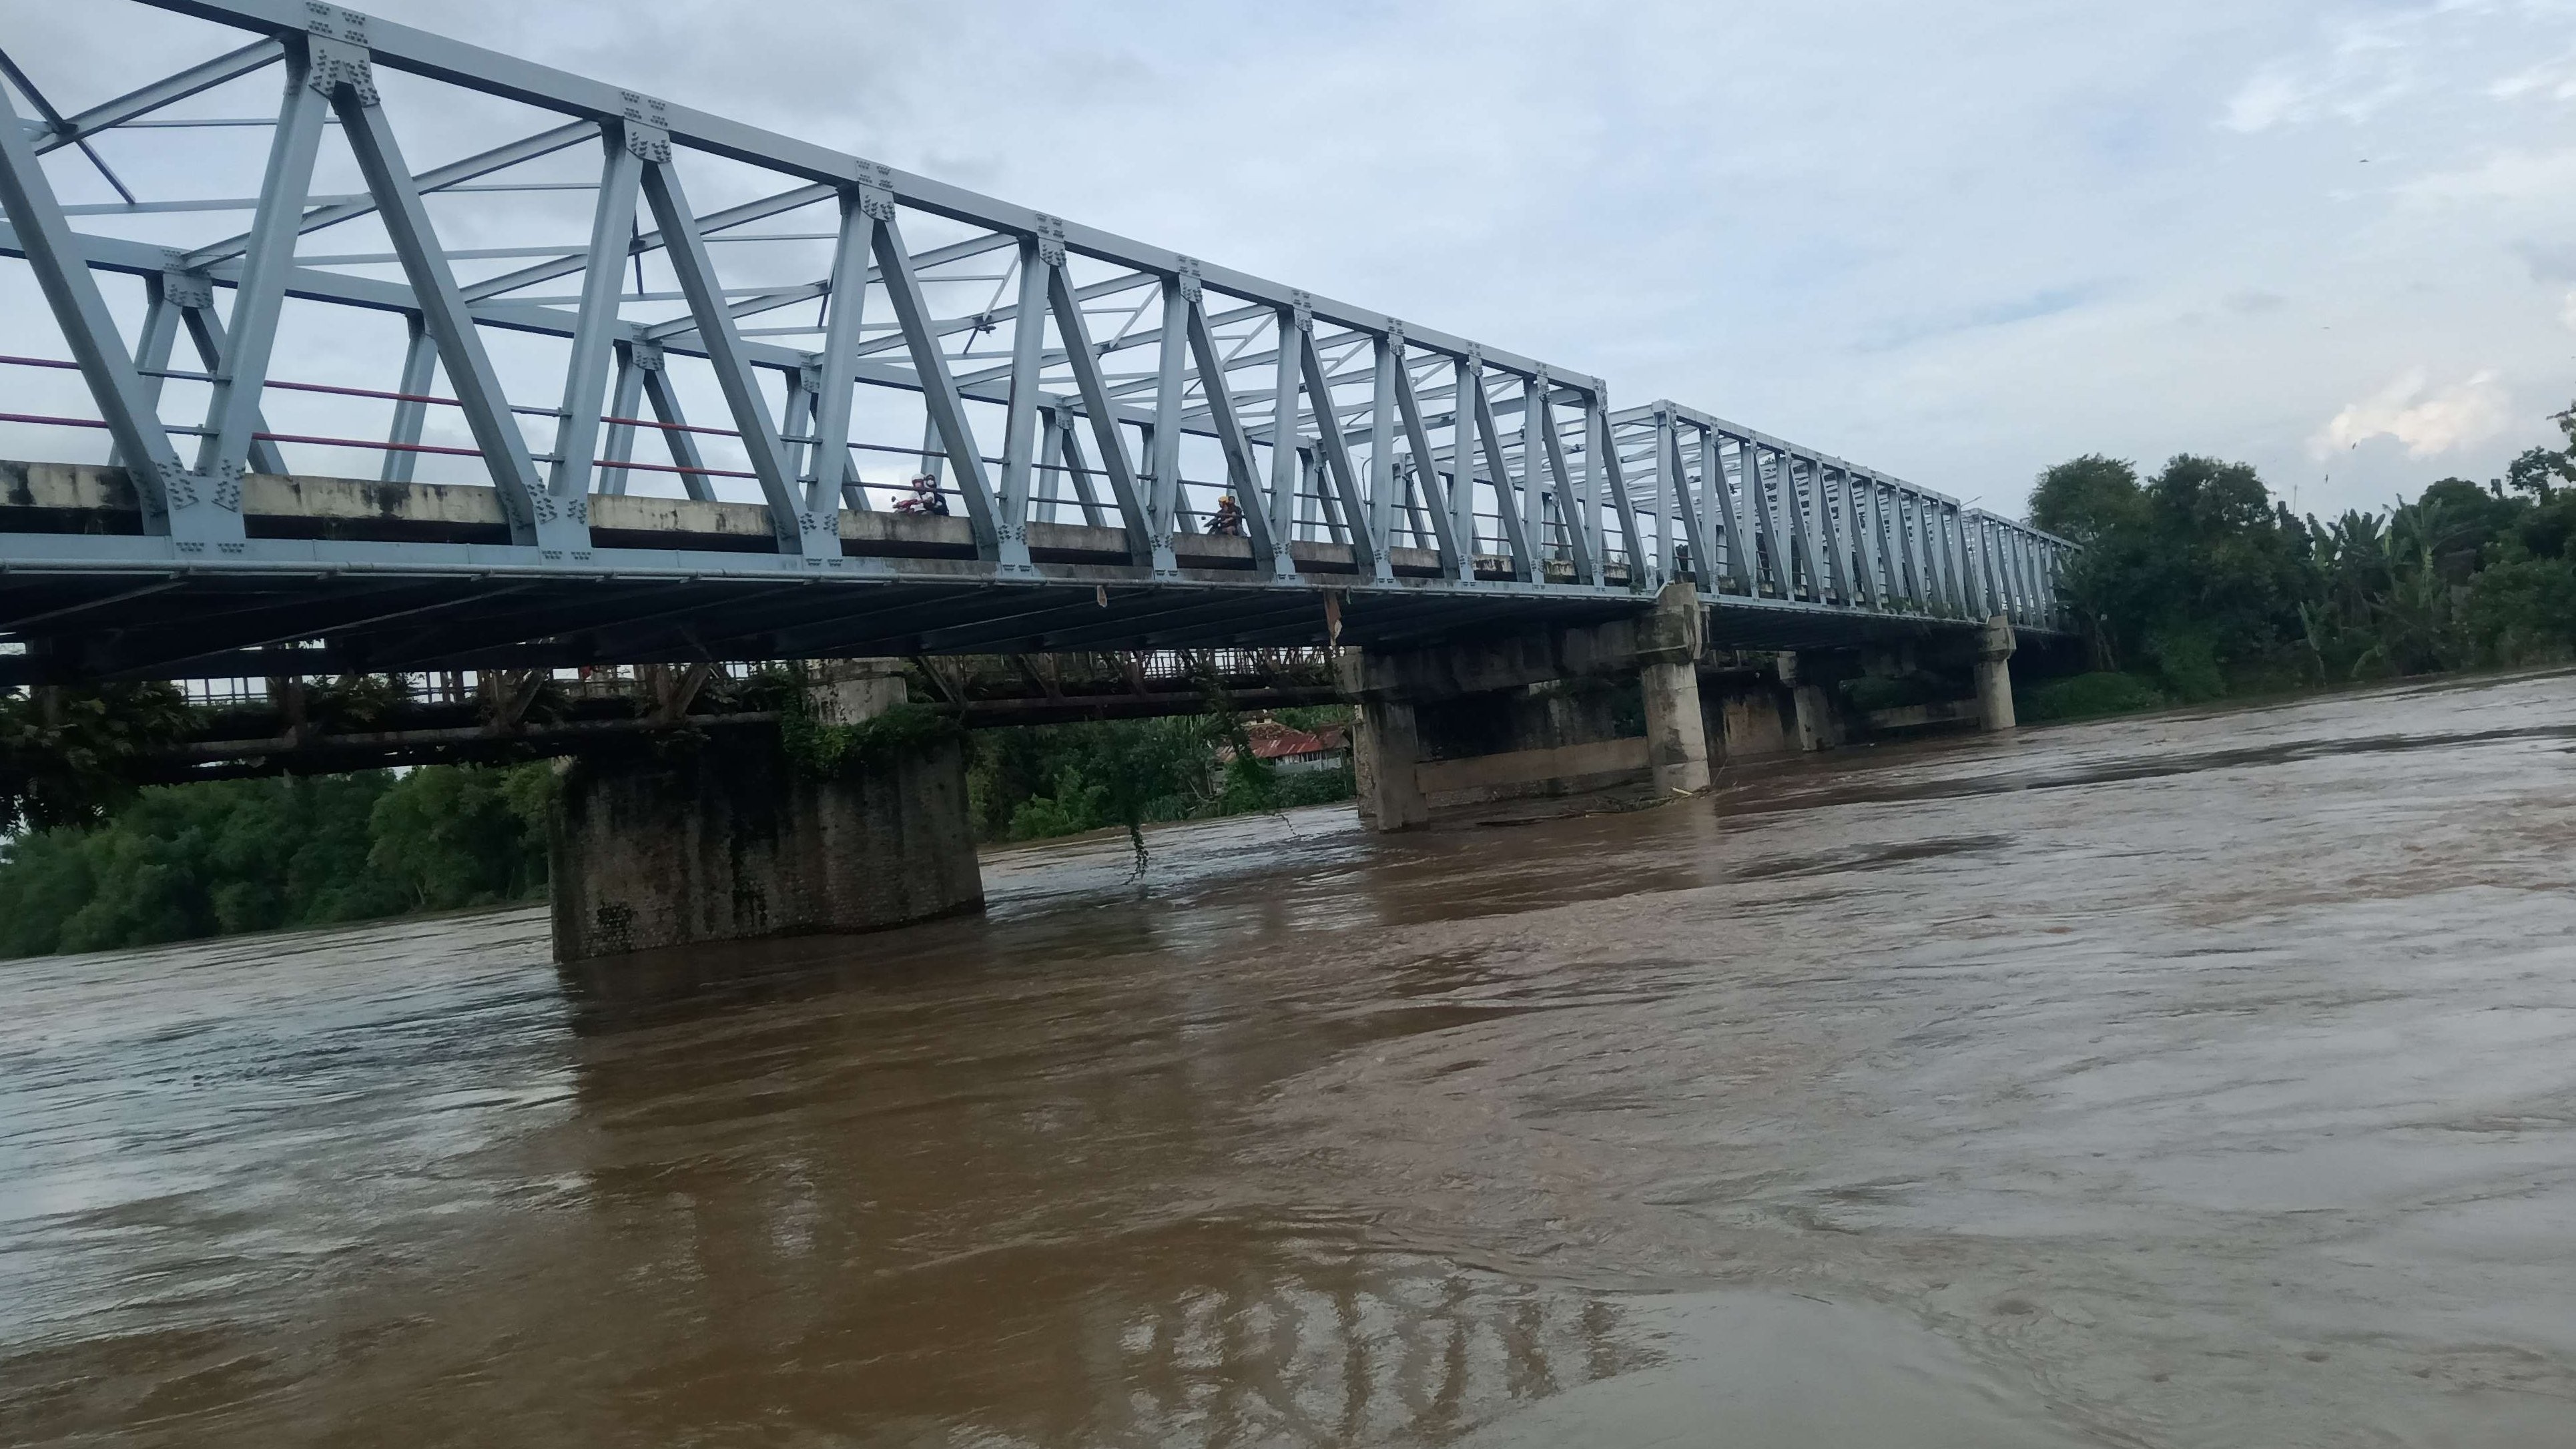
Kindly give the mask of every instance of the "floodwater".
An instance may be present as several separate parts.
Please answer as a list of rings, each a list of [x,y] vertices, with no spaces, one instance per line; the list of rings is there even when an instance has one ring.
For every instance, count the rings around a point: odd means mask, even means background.
[[[690,965],[728,987],[560,982],[528,911],[0,967],[0,1442],[161,1445],[1709,1445],[2576,1445],[2576,676],[2543,675],[1839,754],[1662,809],[1369,839],[1336,810],[1163,830],[1140,882],[1119,840],[992,856],[988,917]]]

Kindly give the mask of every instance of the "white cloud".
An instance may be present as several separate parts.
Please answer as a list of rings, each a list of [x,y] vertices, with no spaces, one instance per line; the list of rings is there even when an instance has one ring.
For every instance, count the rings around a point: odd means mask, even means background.
[[[2311,440],[2310,451],[2319,458],[2378,437],[2391,437],[2404,445],[2410,457],[2422,459],[2493,438],[2507,427],[2509,395],[2491,368],[2427,393],[2427,372],[2419,367],[2396,380],[2371,398],[2345,405]]]
[[[2223,123],[2229,129],[2248,134],[2264,131],[2303,115],[2311,93],[2287,71],[2276,66],[2255,74],[2230,98]]]
[[[2515,99],[2527,96],[2542,96],[2557,100],[2576,100],[2576,51],[2567,55],[2531,66],[2495,81],[2487,88],[2489,95],[2499,99]]]
[[[2478,201],[2524,202],[2557,200],[2576,188],[2576,148],[2543,153],[2519,149],[2496,152],[2475,166],[2435,172],[2408,180],[2396,189],[2407,202],[2436,205]]]
[[[2437,4],[2427,9],[2336,26],[2330,41],[2315,53],[2275,60],[2260,68],[2229,98],[2221,124],[2230,130],[2251,134],[2327,116],[2358,124],[2418,90],[2422,84],[2417,58],[2433,31],[2461,5]]]
[[[2565,294],[2560,314],[2560,322],[2571,331],[2576,331],[2576,289],[2571,289]]]

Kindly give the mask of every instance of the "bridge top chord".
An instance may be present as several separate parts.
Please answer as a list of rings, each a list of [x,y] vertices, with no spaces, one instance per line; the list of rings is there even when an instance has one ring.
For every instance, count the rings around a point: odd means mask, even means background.
[[[83,16],[149,27],[156,52],[201,36],[207,59],[161,77],[39,77],[0,55],[0,246],[49,314],[0,355],[0,477],[0,651],[0,681],[239,674],[282,645],[358,670],[758,657],[1401,642],[1635,612],[1667,581],[1690,579],[1726,642],[1788,645],[1956,627],[2001,613],[2025,630],[2060,631],[2066,541],[1870,468],[1668,401],[1614,410],[1604,379],[612,85],[308,0],[117,0]]]

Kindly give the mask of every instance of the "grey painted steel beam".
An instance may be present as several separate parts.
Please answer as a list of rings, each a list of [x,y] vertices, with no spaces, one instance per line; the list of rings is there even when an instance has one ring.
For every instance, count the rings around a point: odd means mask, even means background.
[[[1621,527],[1630,591],[1649,591],[1647,586],[1661,581],[1649,578],[1650,568],[1643,546],[1641,528],[1621,470],[1619,457],[1612,444],[1611,419],[1606,400],[1597,391],[1588,410],[1591,422],[1587,454],[1599,460],[1594,476],[1596,488],[1607,491]]]
[[[1428,430],[1409,368],[1399,365],[1394,369],[1391,384],[1402,427],[1428,511],[1443,575],[1472,581],[1472,558],[1461,544],[1450,496],[1455,484],[1446,484],[1434,464],[1436,455],[1429,442]]]
[[[258,40],[66,118],[34,140],[34,150],[41,155],[137,119],[213,87],[254,72],[285,57],[285,46],[275,38]]]
[[[1391,552],[1395,533],[1397,492],[1404,483],[1394,469],[1395,377],[1402,347],[1400,329],[1370,338],[1370,453],[1367,482],[1367,529],[1378,545],[1373,551],[1372,572],[1379,581],[1393,580]]]
[[[414,178],[415,189],[427,195],[581,143],[599,134],[599,125],[576,121],[427,171]],[[295,227],[298,236],[374,213],[379,207],[373,199],[334,202],[303,213]],[[254,233],[247,233],[191,251],[182,262],[184,269],[199,270],[243,255],[254,243]]]
[[[1510,559],[1513,579],[1520,582],[1539,582],[1545,571],[1532,546],[1519,499],[1515,496],[1513,479],[1492,406],[1483,383],[1481,360],[1469,358],[1467,384],[1474,432],[1496,500],[1496,511]]]
[[[741,340],[726,306],[719,282],[673,163],[668,140],[639,129],[631,134],[649,151],[640,179],[645,196],[668,242],[666,252],[708,351],[708,359],[770,513],[773,534],[782,552],[810,557],[839,556],[837,520],[806,511],[786,461],[781,435],[761,396]]]
[[[964,411],[963,402],[930,325],[932,320],[900,233],[891,196],[876,188],[862,188],[862,203],[876,213],[875,247],[897,320],[909,345],[930,421],[937,430],[966,505],[979,557],[1007,562],[1014,570],[1028,565],[1024,548],[1005,560],[1002,550],[999,512],[985,464]]]
[[[1598,586],[1600,580],[1593,520],[1587,518],[1571,474],[1549,394],[1551,390],[1542,382],[1531,394],[1528,412],[1541,440],[1541,450],[1556,507],[1568,540],[1568,556],[1576,582]]]
[[[11,101],[0,90],[0,207],[6,207],[18,244],[65,336],[65,341],[134,480],[147,531],[170,536],[185,550],[227,545],[244,537],[237,495],[225,499],[199,487],[199,478],[182,465],[87,264],[85,240],[73,234]]]
[[[1163,321],[1157,353],[1157,376],[1155,417],[1150,455],[1151,471],[1147,501],[1149,528],[1157,542],[1158,558],[1169,551],[1181,505],[1180,462],[1186,349],[1182,342],[1190,306],[1183,287],[1183,273],[1159,279],[1158,289]]]
[[[603,397],[614,355],[622,266],[635,221],[643,167],[651,141],[619,125],[603,136],[603,159],[580,309],[569,355],[555,443],[556,456],[545,488],[550,506],[585,526]]]
[[[1132,561],[1160,571],[1173,567],[1168,544],[1154,534],[1139,491],[1135,470],[1119,427],[1119,417],[1108,398],[1089,337],[1088,326],[1068,275],[1066,252],[1042,239],[1040,243],[1052,310],[1066,349],[1111,491],[1128,536]]]
[[[576,520],[565,520],[544,500],[527,444],[515,421],[476,326],[437,243],[435,231],[381,108],[363,53],[331,55],[330,95],[349,143],[438,348],[501,502],[515,542],[569,552],[588,549],[587,529]],[[310,41],[317,50],[330,42]]]
[[[1041,410],[1046,274],[1034,237],[1020,241],[1016,262],[1018,296],[1006,416],[1003,470],[998,493],[1000,560],[1007,570],[1028,568],[1027,529],[1038,430],[1045,419]],[[837,338],[827,344],[826,357],[840,357],[844,344]],[[846,345],[855,349],[855,328]]]
[[[1275,576],[1284,560],[1293,576],[1294,566],[1285,549],[1276,545],[1271,535],[1270,510],[1260,487],[1251,443],[1236,412],[1233,396],[1225,380],[1225,366],[1203,307],[1203,294],[1193,285],[1184,292],[1190,349],[1225,459],[1229,485],[1236,496],[1257,569]]]
[[[395,445],[386,451],[379,475],[382,481],[408,483],[414,479],[418,455],[410,446],[420,444],[426,423],[427,402],[436,372],[436,347],[418,312],[406,315],[406,343],[404,360],[395,389],[398,393],[387,441]],[[624,474],[620,471],[605,491],[624,492]],[[619,416],[633,416],[629,403],[621,403],[617,409]],[[630,372],[620,370],[620,398]],[[263,464],[262,471],[284,472],[282,461],[272,469]],[[611,455],[622,459],[628,455],[612,445]],[[620,430],[631,436],[631,428]]]
[[[1361,493],[1345,435],[1333,422],[1330,386],[1314,342],[1311,318],[1300,311],[1295,318],[1296,343],[1308,405],[1318,423],[1317,450],[1326,468],[1341,521],[1348,530],[1355,561],[1363,572],[1382,579],[1391,576],[1382,571],[1384,541],[1369,530],[1367,505]]]
[[[874,244],[875,221],[855,191],[842,193],[826,314],[825,347],[817,359],[813,423],[815,440],[803,469],[801,507],[807,514],[828,516],[851,488],[853,471],[849,451],[857,381],[856,350],[864,320],[865,278]]]

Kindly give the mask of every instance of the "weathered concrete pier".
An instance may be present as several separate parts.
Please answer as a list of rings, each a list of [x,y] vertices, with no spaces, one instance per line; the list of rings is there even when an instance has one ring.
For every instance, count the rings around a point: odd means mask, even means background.
[[[567,962],[682,946],[803,934],[865,932],[971,909],[982,902],[961,735],[952,731],[888,743],[818,767],[794,757],[779,729],[729,730],[720,741],[687,740],[576,757],[562,773],[550,831],[551,900],[555,957]],[[808,690],[813,721],[824,730],[862,725],[904,701],[901,677],[854,661],[823,669]]]
[[[1764,655],[1713,657],[1707,646],[1707,608],[1687,582],[1665,586],[1649,611],[1632,619],[1409,651],[1346,650],[1341,658],[1343,690],[1358,708],[1355,757],[1361,818],[1386,832],[1426,824],[1442,813],[1515,800],[1643,787],[1656,799],[1688,795],[1709,788],[1713,764],[1832,749],[1864,734],[1881,736],[1972,719],[1988,730],[2012,728],[2009,622],[1998,619],[1977,635],[1973,697],[1871,712],[1850,705],[1825,671],[1838,664],[1847,676],[1899,672],[1888,651]],[[1965,693],[1966,660],[1953,657],[1945,673]],[[1619,706],[1631,688],[1642,720],[1622,721]],[[1908,672],[1930,680],[1945,676],[1918,666]]]

